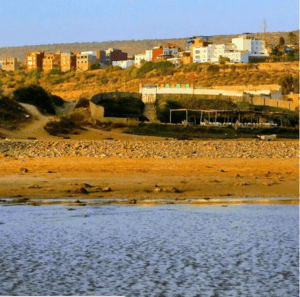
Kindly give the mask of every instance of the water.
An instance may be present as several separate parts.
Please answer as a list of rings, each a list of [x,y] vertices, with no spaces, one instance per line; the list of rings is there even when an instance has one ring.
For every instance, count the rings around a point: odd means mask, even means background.
[[[220,206],[199,207],[183,205],[159,206],[148,208],[121,206],[91,207],[79,207],[72,211],[61,205],[36,207],[22,206],[0,207],[0,248],[0,295],[113,295],[136,296],[299,296],[299,236],[298,205],[240,205],[224,207]]]

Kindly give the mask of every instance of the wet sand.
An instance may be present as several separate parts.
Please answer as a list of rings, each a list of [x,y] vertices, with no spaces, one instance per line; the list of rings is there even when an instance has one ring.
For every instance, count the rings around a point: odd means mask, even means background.
[[[164,159],[156,158],[142,158],[138,159],[124,158],[63,157],[51,158],[9,158],[1,157],[0,162],[0,199],[11,198],[52,199],[70,199],[70,202],[80,198],[86,200],[99,199],[127,199],[131,203],[137,204],[152,203],[160,203],[162,198],[174,203],[191,202],[189,203],[229,202],[233,198],[259,198],[266,202],[270,198],[291,198],[297,202],[299,195],[299,158],[278,159],[274,158],[249,159],[237,158],[168,158]]]

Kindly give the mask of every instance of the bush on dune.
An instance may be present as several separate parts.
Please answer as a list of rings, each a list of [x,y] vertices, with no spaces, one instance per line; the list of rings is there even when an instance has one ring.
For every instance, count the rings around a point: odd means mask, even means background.
[[[35,85],[32,84],[27,86],[16,89],[13,93],[13,97],[16,101],[29,104],[36,106],[39,110],[41,113],[55,114],[55,110],[54,105],[51,99],[51,97],[42,87]]]

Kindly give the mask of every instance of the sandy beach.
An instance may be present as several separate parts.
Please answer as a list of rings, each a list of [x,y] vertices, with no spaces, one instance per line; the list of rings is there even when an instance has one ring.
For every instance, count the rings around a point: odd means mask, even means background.
[[[215,142],[210,142],[210,148],[206,151],[214,151],[212,147],[219,147],[221,142],[229,155],[225,157],[202,157],[194,156],[191,146],[207,146],[207,142],[179,142],[169,143],[169,150],[175,145],[180,147],[174,156],[165,157],[154,154],[149,157],[139,156],[137,152],[132,156],[125,156],[91,157],[84,153],[66,156],[60,152],[56,157],[47,157],[47,149],[37,152],[36,147],[48,147],[49,143],[35,141],[23,143],[21,148],[19,143],[1,141],[2,152],[0,160],[0,195],[1,199],[11,198],[48,199],[69,198],[70,202],[81,198],[89,201],[94,198],[109,199],[127,199],[135,203],[158,202],[162,199],[169,199],[175,203],[217,200],[228,201],[232,198],[277,198],[281,197],[290,198],[297,202],[299,194],[299,160],[296,152],[288,156],[291,150],[298,146],[298,141],[280,141],[263,143],[266,147],[260,153],[253,151],[254,141],[238,141],[239,152],[235,150],[232,154],[239,154],[239,158],[230,154],[231,146],[237,146],[236,142],[221,141]],[[150,143],[144,142],[144,146],[150,149],[167,146],[165,142]],[[266,148],[277,147],[275,156],[266,157]],[[251,152],[250,157],[240,155],[239,151],[246,153],[247,147]],[[77,147],[82,147],[82,142],[71,143]],[[143,149],[143,144],[135,142],[134,145]],[[29,154],[29,150],[34,151],[34,157]],[[285,148],[280,153],[279,146]],[[126,141],[126,146],[133,144]],[[18,151],[18,146],[24,152]]]

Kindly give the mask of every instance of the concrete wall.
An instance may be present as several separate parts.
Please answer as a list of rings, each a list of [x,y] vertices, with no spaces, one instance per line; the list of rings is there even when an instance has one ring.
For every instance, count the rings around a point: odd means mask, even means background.
[[[242,91],[225,90],[211,89],[203,89],[183,88],[181,85],[181,88],[174,88],[174,84],[170,84],[171,88],[162,88],[158,87],[146,88],[140,88],[140,93],[142,93],[142,101],[146,104],[153,104],[155,100],[163,97],[169,95],[189,95],[197,97],[205,96],[208,99],[215,99],[218,97],[224,99],[229,99],[234,102],[248,102],[253,105],[263,105],[292,110],[296,110],[295,109],[297,105],[292,101],[287,101],[276,99],[280,96],[282,99],[281,91],[269,91],[269,93],[274,94],[275,99],[269,98],[269,95],[261,95],[261,92],[257,91],[248,91],[245,93]],[[249,95],[248,93],[252,93],[254,97]]]
[[[134,117],[130,118],[126,118],[108,117],[104,117],[104,107],[99,105],[97,105],[90,101],[90,106],[91,116],[94,121],[107,122],[118,123],[122,123],[133,126],[137,126],[139,123],[139,119]]]
[[[295,110],[296,106],[296,105],[294,102],[290,101],[278,100],[274,99],[262,98],[255,98],[251,97],[253,98],[245,98],[244,101],[248,102],[253,105],[262,105],[274,107],[278,108],[282,108],[291,110]]]

